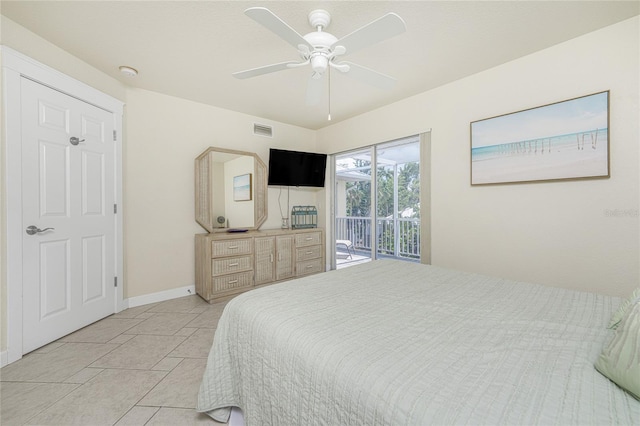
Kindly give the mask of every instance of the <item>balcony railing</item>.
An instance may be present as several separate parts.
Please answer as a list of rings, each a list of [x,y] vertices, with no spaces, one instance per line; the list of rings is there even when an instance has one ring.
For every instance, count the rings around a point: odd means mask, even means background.
[[[420,218],[400,218],[396,219],[378,218],[376,222],[376,233],[377,253],[390,256],[412,259],[420,259]],[[348,240],[352,242],[356,250],[371,252],[371,219],[364,217],[336,217],[336,240]]]

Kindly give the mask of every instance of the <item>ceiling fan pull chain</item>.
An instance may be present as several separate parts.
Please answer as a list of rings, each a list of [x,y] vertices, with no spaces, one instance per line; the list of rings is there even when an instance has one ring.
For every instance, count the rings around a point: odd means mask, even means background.
[[[327,71],[328,79],[328,121],[331,121],[331,67],[328,67]]]

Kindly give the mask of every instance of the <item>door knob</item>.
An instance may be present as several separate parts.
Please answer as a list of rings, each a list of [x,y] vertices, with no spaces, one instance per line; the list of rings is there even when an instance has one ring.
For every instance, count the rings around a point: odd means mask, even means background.
[[[35,235],[35,234],[44,232],[50,230],[54,230],[54,228],[48,227],[49,228],[40,229],[37,227],[32,225],[27,227],[26,232],[29,235]]]
[[[70,139],[70,143],[75,146],[76,145],[85,141],[85,139],[80,140],[78,137],[71,137]]]

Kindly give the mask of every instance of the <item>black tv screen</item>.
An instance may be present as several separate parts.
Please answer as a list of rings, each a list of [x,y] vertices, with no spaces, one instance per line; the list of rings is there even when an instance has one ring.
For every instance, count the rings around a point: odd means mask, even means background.
[[[268,181],[268,185],[279,186],[294,186],[317,187],[324,187],[326,162],[327,155],[323,154],[293,151],[274,149],[270,149]]]

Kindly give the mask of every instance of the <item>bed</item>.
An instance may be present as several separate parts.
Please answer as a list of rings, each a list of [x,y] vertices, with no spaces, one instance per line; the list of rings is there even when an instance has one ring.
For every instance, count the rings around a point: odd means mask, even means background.
[[[613,333],[606,326],[622,299],[614,297],[529,284],[431,266],[391,260],[382,260],[262,288],[240,295],[228,303],[219,322],[198,397],[197,411],[205,412],[218,421],[227,422],[230,407],[241,407],[246,425],[404,425],[447,424],[639,424],[640,402],[594,369],[594,362]]]

